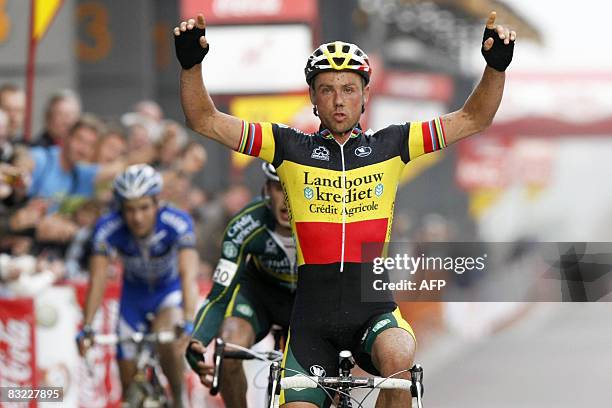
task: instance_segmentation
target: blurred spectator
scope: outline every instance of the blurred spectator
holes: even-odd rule
[[[95,182],[100,172],[100,166],[91,164],[95,156],[95,148],[101,129],[101,123],[93,117],[85,116],[74,124],[68,135],[64,147],[53,146],[48,148],[40,147],[32,148],[30,152],[34,167],[32,177],[32,181],[29,191],[30,197],[57,198],[62,199],[66,195],[78,195],[90,198],[93,194]]]
[[[3,205],[12,206],[22,204],[26,197],[27,188],[29,177],[22,172],[18,167],[5,163],[0,163],[0,201]]]
[[[198,187],[191,187],[188,194],[186,202],[186,210],[189,211],[195,221],[198,222],[202,221],[204,217],[204,208],[208,200],[206,192],[202,189]]]
[[[32,179],[29,189],[30,197],[42,199],[43,204],[33,200],[24,208],[19,210],[11,217],[10,224],[13,230],[17,232],[35,228],[35,235],[38,240],[46,242],[56,242],[63,246],[78,232],[78,226],[63,214],[54,214],[61,208],[75,208],[80,199],[93,197],[96,182],[110,180],[126,166],[126,161],[119,160],[103,165],[87,164],[95,158],[95,148],[100,130],[100,123],[94,118],[86,115],[72,127],[64,147],[55,146],[46,148],[40,147],[31,148],[30,158],[33,168]]]
[[[26,197],[26,178],[20,169],[13,165],[18,151],[21,151],[26,148],[16,143],[10,137],[9,133],[10,119],[4,110],[0,109],[0,239],[4,239],[5,236],[10,230],[8,219],[13,214],[17,207],[23,203]],[[5,98],[7,93],[5,92]]]
[[[9,140],[16,142],[23,140],[23,127],[25,111],[25,95],[24,90],[12,83],[8,83],[0,86],[0,110],[4,110],[8,116],[8,127],[7,131]]]
[[[164,116],[163,112],[160,106],[156,102],[149,100],[143,100],[136,104],[134,108],[134,112],[139,114],[151,120],[155,123],[159,125],[162,121]]]
[[[8,163],[12,162],[14,154],[14,149],[10,139],[8,130],[9,128],[9,117],[4,110],[0,109],[0,162],[4,163]]]
[[[28,255],[13,256],[6,254],[0,254],[0,291],[0,297],[23,296],[30,297],[38,295],[44,290],[63,277],[65,273],[65,269],[63,263],[57,259],[52,261],[42,257],[37,260],[34,256]]]
[[[93,200],[89,200],[77,209],[74,215],[73,220],[79,228],[67,249],[66,254],[66,266],[68,277],[72,278],[79,277],[83,277],[86,273],[88,266],[88,259],[91,252],[90,240],[96,220],[101,216],[103,207],[101,202]]]
[[[61,145],[67,137],[71,129],[78,120],[81,114],[81,101],[77,94],[70,90],[63,90],[52,95],[47,104],[45,112],[45,128],[37,140],[32,145],[46,147],[57,145]]]
[[[133,112],[122,115],[120,123],[128,129],[128,155],[137,152],[142,149],[152,149],[159,140],[161,131],[161,126],[149,118],[138,113]]]
[[[127,139],[121,128],[113,128],[105,133],[100,139],[97,148],[96,158],[96,163],[100,165],[112,164],[118,160],[127,161]],[[106,181],[96,183],[96,198],[102,202],[108,204],[112,201],[112,178]],[[145,157],[137,157],[138,161],[146,162],[149,160]]]
[[[181,125],[174,121],[166,121],[164,125],[160,141],[158,145],[158,161],[156,165],[160,170],[169,169],[177,164],[178,159],[186,145],[188,140],[188,136],[186,131]]]
[[[209,271],[217,263],[221,249],[223,233],[231,217],[247,204],[252,198],[250,191],[245,185],[235,184],[229,187],[222,195],[205,207],[204,212],[204,218],[200,236],[197,245],[202,261],[206,263]]]
[[[181,154],[181,158],[178,164],[178,171],[183,174],[191,178],[205,166],[207,159],[207,153],[203,145],[202,145],[197,142],[190,142],[183,150]]]
[[[12,194],[12,175],[10,172],[9,168],[5,167],[6,165],[0,163],[0,201],[4,200]]]
[[[97,153],[95,162],[99,164],[107,164],[117,160],[119,158],[124,159],[127,153],[127,139],[122,130],[115,128],[108,130],[99,140],[97,148]]]
[[[186,197],[188,196],[191,185],[191,181],[187,176],[175,171],[167,171],[162,174],[164,181],[164,189],[159,198],[177,207],[186,211],[187,204]]]

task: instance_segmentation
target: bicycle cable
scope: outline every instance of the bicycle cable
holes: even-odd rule
[[[268,379],[266,379],[266,383],[262,385],[258,385],[257,382],[258,378],[262,378],[262,374],[266,369],[269,370],[270,366],[272,363],[271,361],[270,364],[266,364],[266,365],[260,368],[259,368],[254,377],[253,384],[256,389],[266,389],[268,386]]]
[[[270,364],[282,360],[282,353],[275,350],[266,354],[260,353],[256,351],[241,346],[236,344],[230,343],[226,343],[226,347],[234,348],[241,351],[246,352],[254,356],[257,360],[270,363],[260,368],[259,368],[255,375],[255,380],[254,378],[253,384],[256,389],[264,389],[268,387],[268,384],[260,385],[257,384],[257,378],[262,376],[260,375],[264,370],[269,369]],[[271,354],[276,354],[276,356],[273,360],[269,358]]]
[[[226,347],[234,348],[252,355],[253,356],[257,359],[263,361],[270,362],[274,362],[279,361],[282,359],[282,355],[279,351],[280,356],[279,354],[275,359],[270,359],[269,357],[269,353],[267,354],[261,353],[239,345],[231,343],[226,343]]]
[[[378,385],[382,384],[383,383],[387,380],[392,378],[398,375],[406,372],[410,372],[410,369],[404,369],[384,378]],[[372,388],[363,398],[361,401],[362,403],[378,388]],[[364,387],[355,387],[358,388],[366,388]]]
[[[284,370],[296,373],[297,375],[302,376],[310,380],[315,383],[318,387],[322,389],[323,391],[333,403],[334,399],[327,389],[325,389],[329,387],[324,387],[319,384],[318,381],[313,380],[312,378],[299,371],[289,368],[285,368],[281,369]]]

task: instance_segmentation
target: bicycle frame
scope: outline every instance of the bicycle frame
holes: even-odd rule
[[[125,392],[125,399],[129,406],[141,406],[146,402],[147,406],[152,407],[164,407],[169,406],[169,397],[167,393],[167,382],[162,372],[161,367],[154,351],[154,347],[158,344],[165,344],[174,341],[177,337],[177,333],[170,331],[164,331],[156,333],[152,333],[136,332],[127,336],[120,337],[115,334],[101,335],[94,336],[94,344],[103,345],[115,345],[122,342],[132,342],[137,346],[136,355],[136,372],[129,388]]]

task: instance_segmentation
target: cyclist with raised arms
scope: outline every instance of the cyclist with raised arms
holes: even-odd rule
[[[212,373],[213,366],[201,363],[201,357],[212,338],[219,335],[224,341],[249,348],[268,334],[273,324],[288,330],[297,281],[296,268],[296,247],[293,239],[282,189],[274,167],[268,163],[263,163],[262,168],[267,180],[263,189],[263,196],[250,203],[231,219],[224,232],[221,257],[216,267],[213,277],[214,284],[205,302],[196,315],[191,345],[187,357],[192,367],[198,374],[203,384],[210,386],[208,375]],[[247,384],[241,361],[228,359],[223,362],[221,393],[227,407],[247,408],[246,398]]]
[[[275,166],[285,193],[297,247],[298,285],[283,366],[283,376],[292,376],[297,372],[316,375],[335,375],[338,371],[338,351],[351,350],[361,368],[375,375],[389,376],[412,367],[416,346],[413,330],[402,318],[391,295],[377,302],[361,302],[361,270],[373,271],[361,256],[362,244],[389,240],[395,196],[400,176],[405,165],[421,155],[434,152],[465,137],[481,132],[490,125],[501,102],[505,80],[505,71],[512,59],[516,33],[495,23],[496,15],[493,11],[488,18],[481,49],[487,64],[481,80],[461,109],[429,121],[392,125],[376,132],[364,131],[358,123],[370,96],[369,80],[372,73],[367,55],[356,45],[339,41],[320,45],[307,60],[305,74],[315,112],[321,119],[320,130],[311,135],[274,123],[250,123],[218,111],[204,86],[200,64],[210,48],[205,35],[206,24],[203,16],[181,22],[174,30],[176,54],[182,67],[180,85],[181,101],[188,125],[197,132],[240,152],[263,159]],[[280,401],[286,408],[327,406],[331,403],[321,389],[283,390]],[[410,394],[404,391],[384,390],[379,393],[377,407],[410,406]],[[396,377],[408,378],[409,374],[404,372]]]
[[[124,269],[122,291],[120,302],[118,333],[120,337],[128,336],[136,331],[148,330],[157,331],[173,330],[180,324],[188,335],[193,331],[192,319],[197,299],[196,278],[199,265],[192,219],[186,212],[159,203],[158,196],[162,189],[162,176],[154,169],[145,163],[130,166],[114,180],[113,191],[118,210],[103,216],[98,220],[93,236],[93,254],[90,260],[91,280],[84,311],[84,325],[77,339],[81,355],[85,354],[94,333],[91,326],[96,312],[102,302],[110,260],[113,255],[118,255],[122,261]],[[175,407],[183,407],[184,353],[187,337],[159,346],[160,364],[169,382]],[[136,371],[135,345],[127,342],[117,346],[117,355],[124,398]],[[152,322],[147,318],[151,313],[155,316]]]

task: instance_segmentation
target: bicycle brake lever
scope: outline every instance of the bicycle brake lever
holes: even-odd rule
[[[213,359],[214,368],[213,373],[213,377],[211,386],[210,391],[210,395],[216,395],[220,390],[220,381],[222,366],[222,361],[225,344],[221,338],[217,338],[215,341],[215,347]]]

